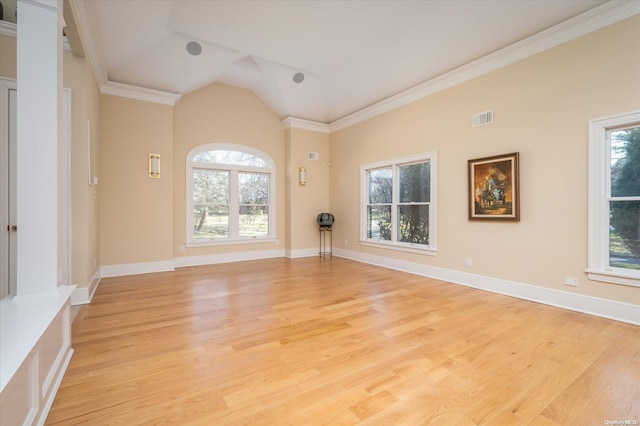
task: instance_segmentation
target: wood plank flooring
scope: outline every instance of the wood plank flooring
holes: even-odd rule
[[[112,425],[165,424],[188,425],[424,425],[603,425],[607,421],[640,421],[640,327],[333,257],[329,258],[275,259],[179,269],[173,272],[103,279],[91,304],[81,308],[73,324],[72,344],[75,352],[46,422],[51,425]]]

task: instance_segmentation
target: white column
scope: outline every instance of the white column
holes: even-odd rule
[[[17,49],[17,83],[18,91],[17,114],[17,252],[17,296],[26,296],[52,292],[57,290],[58,210],[58,149],[62,128],[62,29],[63,25],[62,0],[18,0]]]

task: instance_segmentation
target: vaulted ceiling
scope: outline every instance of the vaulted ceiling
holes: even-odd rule
[[[447,0],[411,1],[359,0],[317,1],[97,0],[82,2],[71,0],[85,48],[89,50],[99,83],[124,88],[139,88],[154,94],[183,95],[214,82],[220,82],[252,90],[281,117],[295,117],[321,123],[330,123],[472,63],[554,27],[607,6],[600,0]],[[186,47],[195,41],[202,48],[198,55],[191,54]],[[190,50],[197,54],[198,46],[191,44]]]

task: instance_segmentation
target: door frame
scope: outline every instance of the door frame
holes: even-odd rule
[[[17,112],[10,107],[10,94],[12,90],[17,91],[17,84],[16,80],[0,77],[0,102],[3,112],[0,116],[0,158],[7,162],[0,168],[7,171],[0,173],[0,231],[3,235],[0,239],[0,271],[4,276],[0,276],[0,283],[7,282],[6,286],[0,284],[0,299],[9,296],[15,296],[17,289],[17,281],[15,276],[16,264],[15,255],[16,240],[15,235],[5,230],[7,225],[17,225],[19,218],[14,218],[10,210],[9,197],[15,195],[15,186],[12,192],[9,185],[15,185],[15,170],[10,168],[11,164],[16,164],[15,158],[10,159],[9,154],[15,155],[15,147],[11,151],[10,128],[10,120],[11,114]],[[57,281],[58,285],[66,285],[71,284],[71,144],[71,89],[63,89],[63,101],[61,138],[58,149],[58,231],[58,272]],[[15,197],[12,204],[15,205]]]

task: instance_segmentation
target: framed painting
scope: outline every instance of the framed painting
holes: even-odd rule
[[[468,160],[468,198],[469,220],[497,220],[520,221],[519,197],[519,152],[508,154]]]

